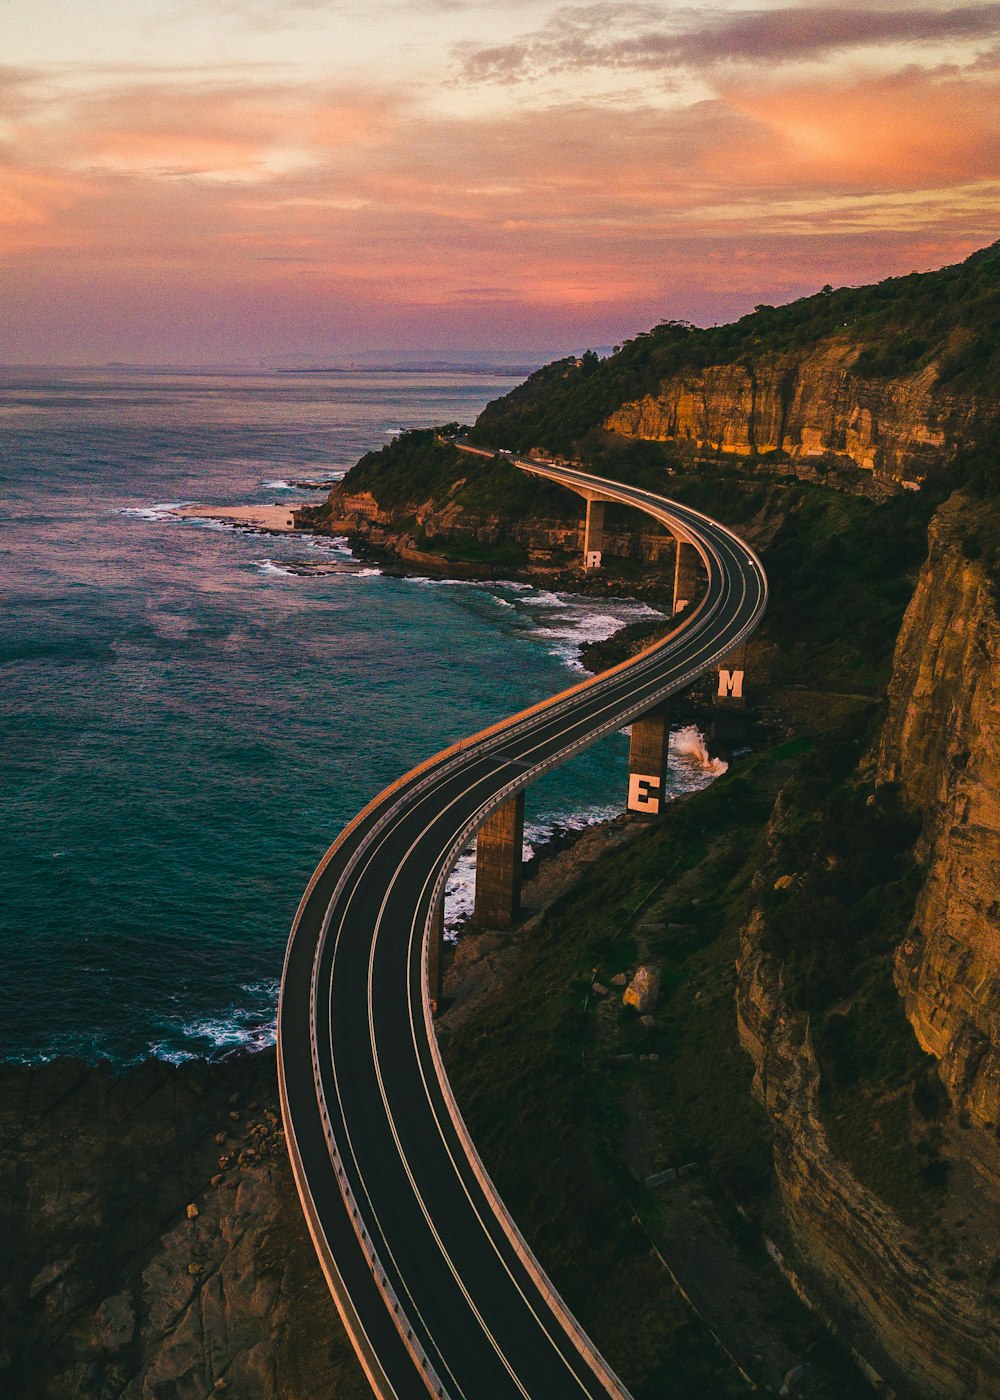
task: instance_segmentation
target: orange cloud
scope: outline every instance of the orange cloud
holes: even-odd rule
[[[365,333],[398,317],[429,334],[486,338],[557,334],[611,341],[666,314],[711,320],[830,281],[857,281],[955,259],[995,235],[1000,76],[984,70],[975,74],[909,72],[864,83],[830,80],[820,84],[740,71],[706,100],[672,106],[571,101],[467,115],[435,115],[412,94],[361,88],[321,89],[281,82],[122,80],[95,91],[18,87],[8,115],[0,237],[14,307],[30,289],[35,313],[22,312],[18,343],[35,344],[39,304],[68,307],[114,285],[120,306],[100,308],[102,335],[168,336],[170,307],[202,350],[204,307],[216,306],[215,335],[246,345],[248,319],[273,338]]]

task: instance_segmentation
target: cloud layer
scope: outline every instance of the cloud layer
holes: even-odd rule
[[[771,67],[795,62],[825,60],[851,50],[909,45],[933,46],[960,41],[995,40],[1000,30],[1000,5],[991,3],[940,9],[924,7],[885,10],[854,7],[804,7],[723,13],[680,11],[676,22],[665,25],[662,6],[609,2],[559,8],[544,27],[509,44],[472,49],[464,54],[463,75],[470,83],[523,81],[547,74],[606,68],[650,73],[688,67],[700,70],[722,64],[761,64]]]
[[[662,6],[601,4],[559,8],[523,41],[414,58],[409,84],[331,66],[321,81],[286,64],[84,70],[41,64],[0,69],[0,271],[7,307],[3,359],[256,359],[273,355],[348,353],[381,345],[390,353],[477,346],[526,350],[611,342],[668,314],[710,321],[829,282],[859,281],[955,259],[995,238],[1000,177],[1000,76],[990,50],[1000,5],[875,10],[834,7],[686,12],[670,36],[651,27]],[[596,71],[630,74],[623,87],[592,82]],[[689,74],[679,86],[662,83],[660,72],[680,66]],[[657,73],[656,85],[635,84],[641,73]]]

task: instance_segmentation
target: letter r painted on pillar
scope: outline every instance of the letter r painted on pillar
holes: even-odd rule
[[[744,671],[720,669],[719,675],[718,694],[719,698],[742,698],[743,690]]]
[[[663,782],[659,776],[631,773],[629,778],[627,810],[650,815],[659,815],[663,804],[659,793]]]
[[[588,570],[601,568],[602,554],[602,550],[589,550],[586,554],[584,567]]]

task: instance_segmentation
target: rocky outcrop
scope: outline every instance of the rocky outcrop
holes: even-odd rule
[[[898,639],[890,692],[890,708],[877,759],[879,780],[898,782],[909,804],[926,813],[919,848],[929,867],[909,936],[898,951],[894,973],[920,1046],[937,1057],[952,1104],[983,1131],[979,1156],[1000,1181],[995,1128],[1000,1122],[1000,623],[990,585],[980,564],[967,558],[962,544],[963,520],[971,508],[956,498],[938,513],[930,530],[930,551]]]
[[[759,911],[752,916],[742,934],[737,1005],[740,1038],[755,1062],[754,1091],[768,1112],[773,1127],[774,1161],[786,1224],[794,1251],[796,1283],[875,1376],[890,1377],[900,1393],[936,1400],[990,1400],[1000,1393],[1000,1281],[979,1253],[989,1251],[990,1241],[977,1241],[978,1268],[949,1270],[921,1234],[905,1226],[832,1150],[819,1111],[819,1072],[804,1020],[790,1012],[782,992],[780,967],[766,950],[766,925]]]
[[[449,552],[461,554],[462,546],[492,547],[509,543],[522,547],[530,564],[541,566],[554,562],[558,568],[583,556],[583,506],[578,520],[546,518],[509,519],[500,514],[472,512],[458,503],[410,502],[395,510],[384,510],[370,493],[352,493],[339,486],[332,491],[323,510],[322,528],[387,552],[420,571],[489,577],[493,571],[488,565],[448,557]],[[668,533],[635,525],[620,528],[606,527],[604,547],[609,554],[659,567],[671,564],[676,544]],[[309,512],[300,512],[299,525],[310,525]],[[466,484],[457,480],[451,494]]]
[[[895,483],[918,485],[928,471],[945,464],[965,433],[978,406],[971,400],[934,392],[936,372],[933,365],[907,378],[865,378],[852,373],[860,347],[848,339],[830,339],[806,351],[763,355],[751,362],[720,365],[678,375],[662,383],[657,392],[623,405],[606,420],[604,427],[623,436],[685,444],[692,450],[743,456],[777,454],[802,467],[825,462],[847,466],[863,485],[892,488]]]
[[[122,1075],[67,1059],[38,1067],[0,1067],[0,1181],[3,1185],[0,1263],[0,1394],[34,1400],[90,1396],[110,1400],[198,1400],[215,1393],[265,1400],[286,1396],[361,1400],[370,1393],[344,1334],[308,1237],[279,1126],[273,1052],[212,1065],[150,1063]]]
[[[934,517],[929,552],[897,642],[887,718],[869,768],[879,783],[897,783],[907,804],[925,813],[917,850],[927,870],[909,932],[895,954],[895,979],[918,1042],[938,1059],[954,1112],[943,1123],[951,1176],[933,1228],[917,1231],[904,1224],[832,1149],[822,1110],[819,1072],[806,1018],[793,1012],[783,990],[781,965],[769,948],[766,913],[756,907],[742,931],[737,1000],[740,1038],[755,1062],[755,1092],[769,1113],[774,1135],[774,1161],[797,1268],[835,1325],[879,1371],[892,1375],[908,1394],[969,1400],[1000,1396],[1000,1183],[996,1139],[1000,1053],[1000,714],[998,703],[1000,626],[987,577],[963,548],[963,522],[970,507],[955,497]],[[781,801],[772,817],[772,831],[781,831]]]
[[[659,968],[650,964],[645,964],[638,967],[631,980],[626,987],[622,998],[624,1006],[633,1008],[640,1015],[650,1014],[655,1011],[659,995],[661,976]]]

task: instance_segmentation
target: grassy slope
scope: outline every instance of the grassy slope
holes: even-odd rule
[[[474,1137],[511,1210],[565,1297],[639,1400],[668,1393],[677,1400],[744,1394],[745,1387],[676,1292],[650,1249],[670,1200],[640,1184],[629,1160],[629,1107],[638,1112],[653,1146],[650,1171],[691,1160],[727,1202],[750,1203],[768,1185],[770,1156],[766,1122],[750,1095],[751,1066],[735,1039],[732,999],[736,935],[757,846],[777,787],[787,775],[802,745],[791,743],[759,755],[740,770],[680,805],[609,866],[601,866],[551,910],[501,989],[448,1048],[449,1071]],[[663,990],[655,1030],[648,1031],[616,1001],[596,1002],[590,985],[596,971],[603,982],[648,956],[663,966]],[[799,1310],[781,1297],[763,1261],[758,1260],[759,1288],[768,1294],[793,1347],[817,1346],[817,1331]],[[662,929],[639,933],[631,912],[652,891],[656,898],[644,916]],[[841,1380],[829,1394],[845,1398],[856,1392],[856,1379],[826,1359]],[[613,1057],[641,1051],[659,1053],[659,1062],[620,1066]]]

